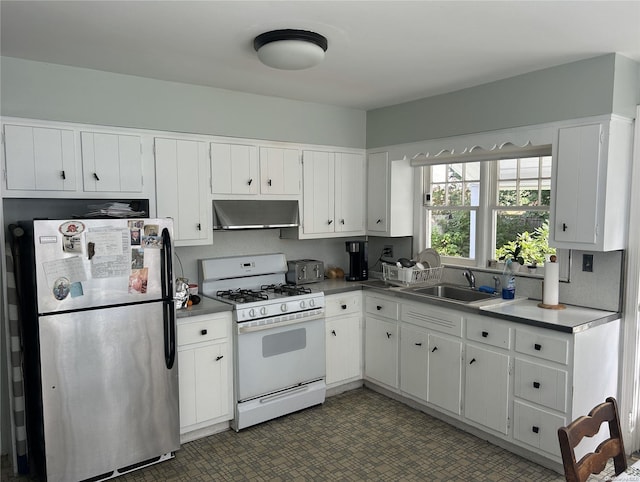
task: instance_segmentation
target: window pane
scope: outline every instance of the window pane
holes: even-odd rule
[[[448,199],[448,205],[453,206],[458,206],[462,205],[462,183],[449,183],[448,194],[449,198]]]
[[[465,178],[466,181],[480,181],[480,162],[473,162],[465,164],[466,167]]]
[[[546,156],[542,157],[542,162],[541,177],[546,178],[550,178],[551,176],[551,172],[552,160],[551,156]]]
[[[535,260],[539,265],[544,263],[545,255],[555,253],[555,249],[548,247],[548,224],[549,212],[517,211],[497,211],[496,216],[496,257],[500,258],[511,251],[517,240],[520,247],[519,255],[524,258],[525,263],[531,263]],[[505,247],[510,249],[505,251]]]
[[[439,206],[444,206],[446,201],[445,190],[446,184],[436,184],[432,186],[431,197],[431,201],[432,205]]]
[[[469,258],[472,250],[472,245],[475,246],[475,236],[472,237],[472,230],[475,234],[475,228],[471,225],[472,213],[475,220],[475,212],[466,211],[460,211],[432,210],[430,213],[431,237],[431,247],[436,250],[439,254],[446,256],[455,256]]]
[[[499,179],[516,179],[517,175],[517,159],[506,159],[499,161]]]
[[[539,178],[539,158],[535,158],[526,158],[520,160],[520,178]]]
[[[526,206],[535,206],[539,205],[538,183],[538,179],[529,179],[520,181],[520,198],[519,205]]]
[[[447,165],[436,165],[431,167],[432,182],[437,183],[441,183],[446,182],[447,178],[446,177],[447,169]]]
[[[449,177],[449,181],[461,181],[463,178],[463,164],[450,164],[448,173]]]
[[[516,181],[500,181],[498,184],[498,204],[502,206],[517,206]]]
[[[468,206],[478,206],[479,204],[480,183],[478,182],[466,183],[465,197],[464,204]]]

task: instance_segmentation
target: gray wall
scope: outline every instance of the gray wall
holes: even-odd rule
[[[137,128],[306,143],[358,148],[365,148],[366,112],[359,110],[243,93],[226,90],[151,79],[6,57],[0,57],[0,114],[10,116]]]
[[[609,54],[542,70],[446,94],[373,110],[367,112],[367,147],[371,148],[514,127],[584,117],[614,113],[632,118],[635,117],[635,106],[640,100],[640,92],[638,84],[638,64],[617,54]]]

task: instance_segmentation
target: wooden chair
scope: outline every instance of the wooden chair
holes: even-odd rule
[[[567,482],[585,482],[591,474],[597,474],[601,472],[610,458],[614,459],[615,474],[617,475],[627,470],[627,461],[623,443],[616,399],[609,396],[605,402],[592,409],[588,415],[579,417],[567,426],[558,429],[558,434],[565,475]],[[594,453],[588,453],[577,462],[575,456],[574,449],[584,437],[592,437],[597,433],[604,422],[608,422],[610,437],[599,444]]]

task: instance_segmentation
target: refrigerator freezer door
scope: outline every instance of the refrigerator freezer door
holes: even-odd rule
[[[178,366],[167,370],[165,358],[163,302],[152,303],[39,317],[40,344],[46,464],[48,480],[81,480],[147,460],[179,449]]]
[[[34,259],[38,302],[38,313],[44,314],[103,306],[152,301],[162,299],[161,259],[165,254],[162,232],[166,227],[172,235],[172,221],[168,219],[85,219],[79,220],[37,220],[33,222]]]

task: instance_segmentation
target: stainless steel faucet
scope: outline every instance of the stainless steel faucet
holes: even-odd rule
[[[475,289],[475,277],[473,273],[470,269],[465,269],[462,274],[467,280],[471,289]]]
[[[493,277],[494,283],[494,288],[496,293],[498,293],[501,282],[499,277],[494,275]]]

